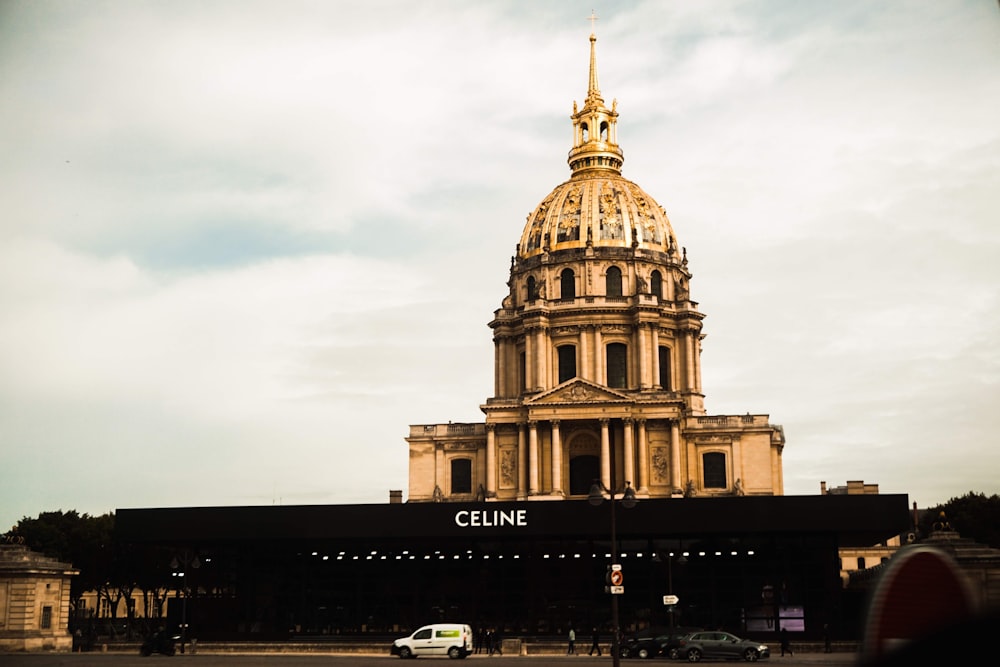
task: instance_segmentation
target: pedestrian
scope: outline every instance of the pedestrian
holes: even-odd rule
[[[485,631],[481,623],[477,628],[474,634],[474,654],[479,654],[483,651],[484,635]]]
[[[602,655],[601,649],[599,644],[600,638],[598,629],[595,625],[592,630],[592,644],[588,653],[588,655],[593,655],[595,651],[599,657]]]
[[[788,633],[787,629],[783,628],[779,632],[780,640],[780,644],[781,656],[784,657],[787,650],[789,657],[793,655],[790,645]]]
[[[568,637],[568,646],[567,655],[576,655],[575,644],[576,636],[574,628],[571,626],[569,630]]]
[[[501,631],[496,629],[491,629],[492,636],[493,650],[495,653],[502,656],[503,655],[502,648],[502,638]]]
[[[486,651],[489,656],[492,656],[494,651],[494,635],[493,628],[491,627],[486,629],[485,636]]]
[[[823,628],[824,648],[824,653],[832,653],[831,642],[828,624],[824,624]]]

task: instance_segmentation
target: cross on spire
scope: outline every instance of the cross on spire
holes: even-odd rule
[[[591,34],[593,35],[595,32],[595,21],[599,20],[596,14],[596,11],[592,9],[592,13],[590,17],[586,18],[591,22]]]

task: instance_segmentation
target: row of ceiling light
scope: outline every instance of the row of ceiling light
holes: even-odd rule
[[[447,555],[439,551],[424,554],[420,556],[405,550],[400,553],[382,553],[374,550],[367,554],[355,554],[349,555],[343,550],[333,556],[325,554],[321,556],[317,551],[311,552],[310,556],[319,558],[324,561],[334,560],[338,561],[351,560],[355,561],[364,560],[448,560],[474,559],[475,555],[472,550],[468,550],[463,554],[459,553]],[[669,553],[669,558],[680,557],[686,558],[715,556],[719,558],[727,554],[722,551],[704,551],[686,552]],[[570,554],[560,553],[556,555],[547,553],[542,555],[542,559],[564,559],[568,558],[577,559],[583,558],[585,554],[577,553]],[[662,557],[655,553],[636,552],[632,555],[625,553],[619,554],[622,559],[632,557],[639,559],[647,557],[655,560]],[[505,558],[505,554],[481,554],[482,561],[492,559],[501,560]],[[611,559],[610,551],[603,553],[591,553],[589,557]],[[741,556],[740,552],[733,550],[728,553],[729,556]],[[521,554],[513,554],[508,557],[515,560],[521,559]],[[753,550],[747,550],[744,555],[749,556],[756,555]]]

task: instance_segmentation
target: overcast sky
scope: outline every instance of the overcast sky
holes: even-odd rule
[[[591,9],[596,9],[600,84],[606,102],[617,98],[624,173],[663,205],[690,260],[692,295],[704,313],[703,385],[709,414],[765,413],[785,428],[785,493],[817,495],[821,481],[863,480],[925,507],[968,492],[1000,493],[1000,302],[1000,13],[996,0],[913,1],[517,2],[94,1],[3,0],[0,11],[0,527],[51,509],[101,513],[125,507],[388,502],[389,489],[407,490],[409,424],[484,420],[479,407],[493,392],[493,350],[488,322],[505,294],[510,260],[527,215],[568,173],[572,104],[586,96]]]

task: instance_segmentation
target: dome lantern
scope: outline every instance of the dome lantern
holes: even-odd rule
[[[613,101],[611,110],[607,108],[599,90],[596,61],[596,36],[591,32],[590,39],[590,61],[588,91],[582,110],[574,101],[572,117],[573,129],[573,147],[569,153],[568,162],[574,176],[588,172],[607,171],[620,174],[623,160],[623,153],[617,142],[617,102]]]

